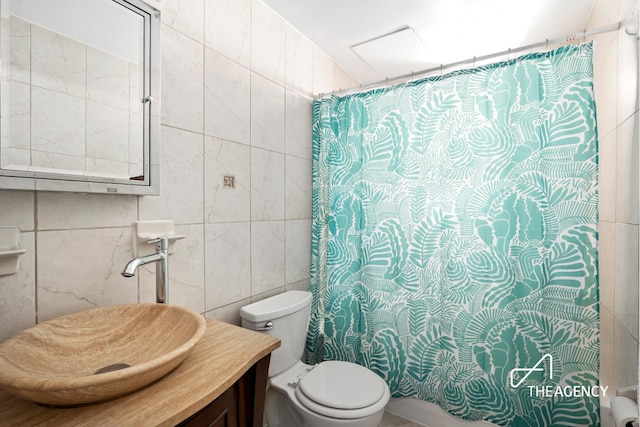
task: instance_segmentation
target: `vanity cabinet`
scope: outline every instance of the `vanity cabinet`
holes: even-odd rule
[[[207,331],[182,364],[168,375],[144,388],[123,397],[99,403],[75,407],[47,407],[12,396],[0,389],[0,423],[4,426],[43,425],[90,425],[145,426],[243,426],[262,427],[267,378],[271,353],[281,345],[279,339],[218,321],[207,320]]]
[[[198,427],[236,427],[244,424],[239,423],[240,414],[238,409],[241,405],[239,403],[238,387],[236,383],[221,396],[202,410],[184,422],[179,426]]]
[[[266,386],[270,355],[267,355],[257,363],[232,386],[219,397],[193,416],[178,425],[181,427],[242,427],[249,426],[258,427],[262,426]]]

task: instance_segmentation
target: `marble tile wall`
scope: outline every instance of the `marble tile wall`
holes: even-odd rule
[[[600,201],[599,255],[601,330],[600,382],[612,389],[638,384],[638,290],[639,286],[638,243],[638,207],[639,203],[638,164],[638,44],[636,37],[625,34],[625,28],[634,28],[638,4],[637,0],[596,0],[588,25],[591,30],[620,20],[622,24],[620,31],[595,36],[594,83],[598,120],[600,163],[599,187]]]
[[[138,145],[131,145],[129,141],[141,141],[140,133],[136,134],[130,119],[140,120],[141,107],[137,66],[131,62],[18,18],[3,18],[9,29],[10,39],[8,48],[11,58],[9,69],[3,72],[3,78],[8,80],[10,120],[2,123],[9,127],[9,137],[3,140],[3,165],[16,169],[35,170],[63,169],[69,173],[114,176],[134,176],[142,174],[142,154]]]
[[[137,220],[171,219],[187,238],[177,242],[175,252],[170,258],[170,301],[216,318],[239,324],[239,310],[244,304],[290,289],[307,289],[310,252],[311,208],[311,94],[355,86],[356,82],[325,54],[258,0],[147,0],[162,11],[161,196],[133,196],[11,191],[0,190],[0,225],[19,226],[27,253],[17,275],[0,276],[0,341],[31,325],[65,313],[106,305],[155,301],[154,266],[144,266],[134,278],[124,278],[119,274],[132,256],[132,223]],[[100,79],[100,69],[89,68],[86,76],[91,98],[88,104],[98,115],[127,102],[123,93],[110,102],[101,102],[111,82]],[[101,142],[113,139],[123,129],[97,125],[91,150],[99,155]],[[124,77],[125,69],[115,64],[109,74],[115,80]],[[223,175],[235,176],[236,189],[223,188]],[[87,58],[98,54],[89,50]]]

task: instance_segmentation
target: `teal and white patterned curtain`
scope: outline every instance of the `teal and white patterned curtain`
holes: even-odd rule
[[[599,344],[599,300],[597,279],[598,167],[596,122],[592,80],[592,44],[584,44],[528,55],[509,61],[383,89],[314,101],[313,112],[313,220],[311,280],[312,310],[307,346],[310,360],[347,360],[369,367],[387,381],[394,397],[414,397],[438,404],[453,415],[470,420],[487,420],[503,426],[599,426],[598,397],[557,395],[557,386],[598,386]],[[540,368],[516,388],[509,383],[511,370],[536,367]],[[550,397],[539,391],[544,387],[556,394]]]

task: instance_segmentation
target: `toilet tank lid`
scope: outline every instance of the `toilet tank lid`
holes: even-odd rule
[[[245,320],[252,322],[260,322],[272,320],[285,316],[300,310],[310,303],[311,297],[311,293],[304,291],[288,291],[242,307],[240,311],[240,316]]]

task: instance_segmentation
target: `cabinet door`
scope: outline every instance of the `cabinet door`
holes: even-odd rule
[[[238,427],[238,383],[236,383],[217,399],[202,410],[187,420],[180,424],[180,426],[197,427]]]

